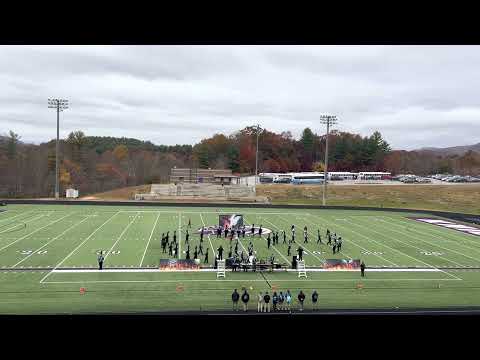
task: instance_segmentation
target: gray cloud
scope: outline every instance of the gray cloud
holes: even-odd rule
[[[480,89],[480,47],[475,46],[171,46],[0,46],[0,133],[11,129],[20,134],[25,141],[38,142],[47,141],[55,136],[55,112],[47,108],[48,97],[62,97],[70,100],[70,108],[61,115],[61,135],[66,136],[70,131],[81,129],[90,135],[130,136],[160,144],[194,143],[217,132],[231,133],[245,126],[258,123],[276,132],[289,131],[297,137],[306,126],[317,132],[324,132],[318,121],[320,113],[337,113],[339,120],[338,129],[367,135],[376,130],[381,131],[394,148],[412,149],[427,146],[450,146],[476,143],[480,141],[480,103],[477,95]]]

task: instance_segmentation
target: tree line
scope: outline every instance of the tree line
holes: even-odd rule
[[[247,127],[230,135],[216,134],[193,145],[166,146],[131,138],[87,136],[81,131],[71,132],[66,139],[60,139],[60,183],[62,195],[68,186],[78,189],[81,195],[105,191],[121,187],[153,183],[168,182],[171,167],[227,168],[238,174],[254,174],[256,162],[256,143],[258,135],[259,172],[323,171],[325,154],[326,134],[315,134],[310,128],[304,129],[299,139],[295,139],[290,132],[275,133],[268,130],[259,130],[255,127]],[[329,137],[329,171],[390,171],[395,174],[402,173],[414,173],[420,175],[444,172],[474,175],[480,173],[480,154],[471,151],[461,156],[439,156],[429,151],[394,151],[378,131],[366,137],[346,132],[332,131]],[[0,138],[0,196],[19,197],[54,196],[55,172],[55,140],[37,145],[22,142],[19,135],[11,131]]]

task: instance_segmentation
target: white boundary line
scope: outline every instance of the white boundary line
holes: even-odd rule
[[[49,241],[39,248],[35,250],[30,254],[12,266],[15,267],[21,263],[26,260],[31,256],[42,249],[49,244],[57,239],[62,236],[73,228],[79,225],[85,221],[89,219],[89,217],[85,217],[84,219],[68,228],[60,234],[55,237]]]
[[[53,270],[49,272],[41,279],[39,283],[43,283],[44,280],[55,270],[72,255],[87,241],[100,229],[118,214],[121,212],[119,211],[115,213],[96,229],[86,238],[73,250],[62,260],[55,266]]]
[[[156,226],[160,215],[160,213],[158,213],[156,220],[153,227],[144,252],[141,260],[139,266],[142,266],[143,262],[145,256],[150,242]]]
[[[147,269],[141,269],[135,268],[131,269],[127,268],[125,269],[105,269],[101,270],[97,269],[56,269],[52,270],[52,273],[79,273],[83,274],[88,273],[155,273],[160,274],[176,272],[188,272],[192,273],[211,272],[216,272],[216,269],[184,270],[161,270],[157,268]],[[385,269],[373,268],[371,269],[367,269],[367,272],[417,272],[421,273],[428,272],[442,272],[442,270],[430,268],[414,269],[410,268],[402,269]],[[333,273],[337,272],[358,273],[360,270],[350,270],[344,269],[334,270],[318,268],[313,269],[306,269],[310,272],[320,272]],[[287,269],[287,271],[283,270],[275,271],[280,273],[291,272],[297,272],[297,269]]]
[[[119,236],[115,242],[112,246],[107,252],[107,253],[104,258],[104,261],[112,251],[116,245],[121,239],[126,232],[139,215],[138,212],[135,216],[125,228]]]
[[[72,213],[70,213],[44,226],[39,228],[28,234],[20,238],[19,238],[12,242],[0,248],[0,252],[1,251],[5,249],[19,241],[24,239],[37,232],[57,222],[62,220],[67,217],[72,215]]]

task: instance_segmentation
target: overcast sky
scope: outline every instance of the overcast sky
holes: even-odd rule
[[[56,111],[47,108],[47,99],[51,96],[70,100],[70,108],[61,114],[61,138],[74,130],[83,130],[87,135],[129,137],[152,141],[157,144],[192,144],[217,132],[228,134],[257,122],[275,132],[290,130],[296,138],[306,126],[318,133],[324,132],[318,120],[321,113],[338,115],[338,129],[367,135],[378,129],[394,149],[412,149],[429,146],[450,146],[480,143],[480,46],[0,46],[0,133],[6,133],[10,129],[20,134],[23,141],[38,143],[55,138]]]

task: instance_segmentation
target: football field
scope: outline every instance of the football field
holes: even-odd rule
[[[63,205],[9,205],[0,214],[0,313],[31,314],[58,313],[137,313],[173,311],[225,311],[231,308],[230,295],[234,288],[246,288],[251,294],[250,309],[256,308],[256,296],[259,291],[291,291],[294,296],[302,289],[307,295],[306,308],[310,306],[309,296],[314,289],[319,292],[319,309],[369,309],[472,307],[480,305],[480,236],[414,220],[420,218],[436,219],[430,215],[410,213],[396,213],[387,211],[248,208],[183,207]],[[203,248],[209,248],[209,261],[205,265],[203,254],[198,257],[205,270],[169,272],[158,270],[160,260],[169,258],[161,249],[160,239],[163,233],[177,231],[180,259],[185,259],[185,232],[190,221],[190,255],[200,243],[199,227],[218,225],[220,214],[241,214],[246,225],[262,226],[266,231],[286,231],[289,240],[291,224],[295,225],[298,232],[289,257],[281,235],[279,244],[268,248],[265,238],[259,236],[239,238],[240,251],[247,252],[248,243],[252,242],[258,259],[275,256],[276,261],[290,265],[298,247],[303,246],[308,278],[298,278],[296,271],[254,272],[227,272],[225,279],[218,279],[212,265],[218,248],[221,244],[226,258],[231,240],[210,235],[204,237]],[[367,265],[366,277],[361,279],[359,271],[324,271],[323,264],[330,259],[361,259]],[[343,238],[342,250],[334,255],[324,235],[327,229]],[[97,270],[97,254],[102,249],[105,255],[104,271]],[[303,229],[308,226],[308,244],[303,242]],[[317,243],[317,230],[322,235],[322,243]],[[85,293],[80,293],[79,288],[85,288]]]

